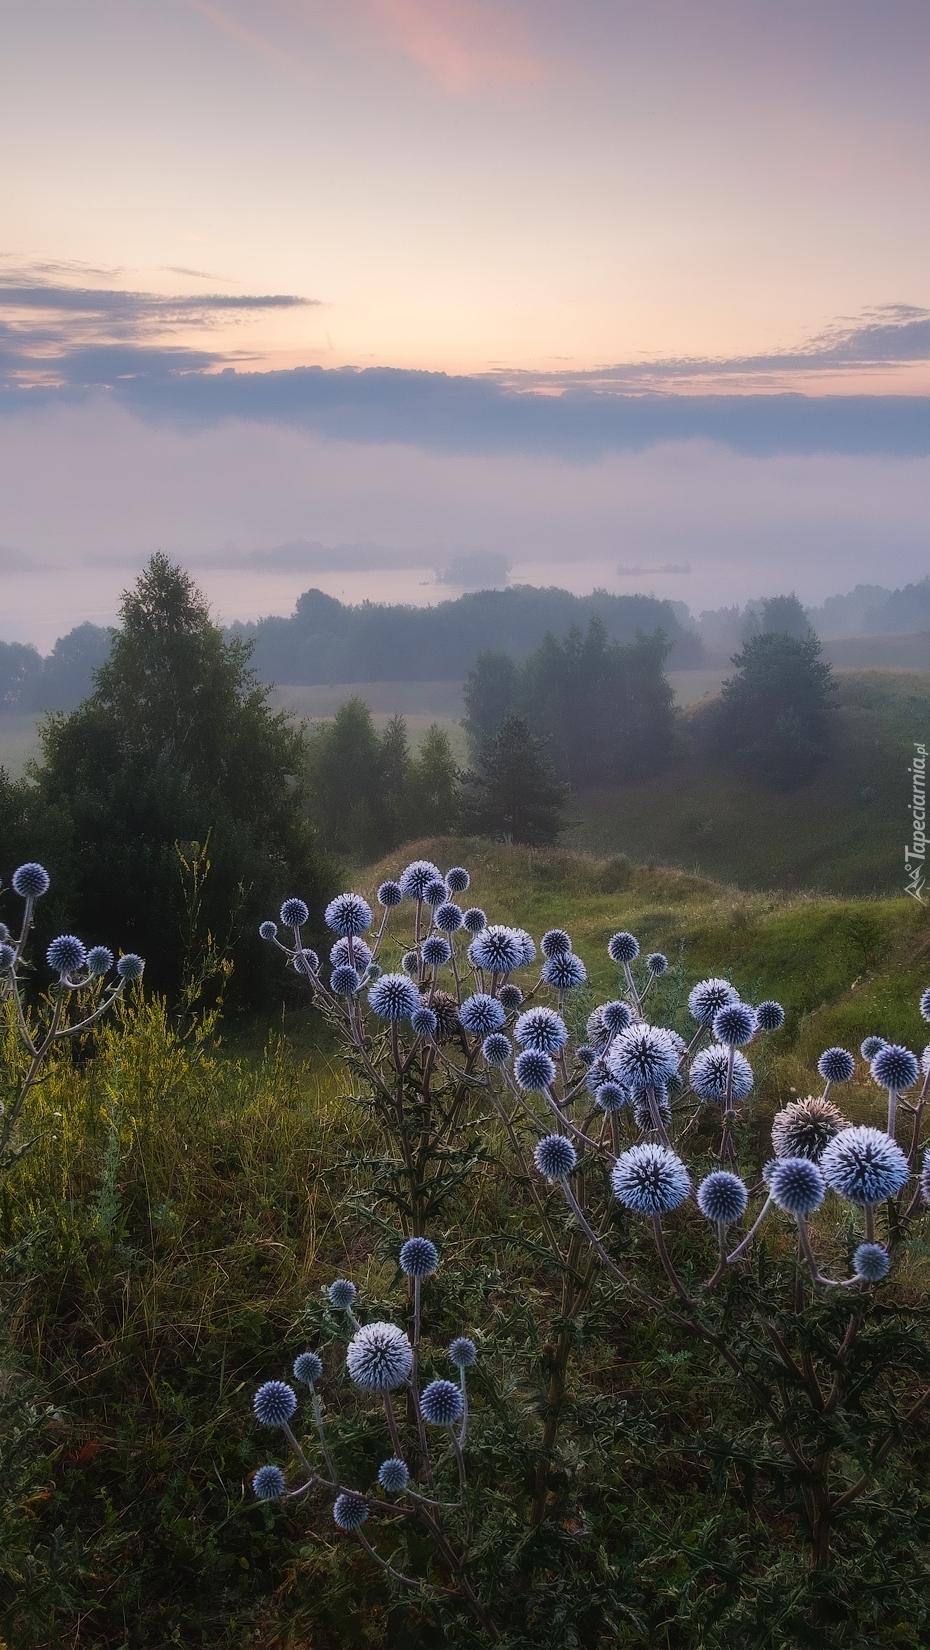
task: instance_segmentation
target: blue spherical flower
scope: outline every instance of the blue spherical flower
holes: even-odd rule
[[[617,1036],[628,1028],[632,1023],[632,1013],[628,1005],[623,1000],[616,1000],[604,1004],[597,1012],[599,1016],[599,1027],[611,1037]]]
[[[387,1494],[401,1494],[407,1487],[410,1475],[406,1464],[400,1457],[391,1457],[382,1462],[378,1472],[378,1481]]]
[[[766,1032],[776,1031],[784,1024],[785,1016],[784,1010],[780,1004],[772,1000],[765,1000],[756,1007],[756,1023],[759,1030]]]
[[[261,923],[259,927],[259,933],[261,938],[266,941],[272,941],[276,938],[278,930],[277,924],[272,921],[266,920]]]
[[[398,882],[404,897],[419,900],[423,899],[427,888],[434,882],[443,882],[441,874],[435,865],[425,860],[418,860],[410,864],[404,871]]]
[[[554,1133],[544,1137],[534,1149],[534,1160],[539,1171],[547,1178],[553,1180],[561,1180],[567,1178],[577,1166],[577,1154],[571,1141],[565,1136]]]
[[[664,954],[656,952],[648,955],[646,960],[647,968],[651,974],[657,977],[661,976],[667,971],[669,966],[667,957]]]
[[[309,915],[308,908],[304,901],[293,896],[283,902],[280,912],[280,920],[286,927],[298,928],[307,922]]]
[[[435,1012],[429,1006],[423,1005],[415,1011],[411,1017],[411,1026],[417,1036],[432,1038],[435,1035],[438,1023]]]
[[[120,979],[128,983],[140,979],[144,971],[144,960],[135,953],[126,953],[118,959],[116,967]]]
[[[411,950],[403,955],[402,960],[402,967],[405,973],[415,978],[419,978],[420,968],[420,958],[419,953],[415,950]]]
[[[543,955],[547,959],[555,955],[571,953],[572,945],[570,937],[566,931],[557,928],[547,931],[543,936],[541,942],[541,948]]]
[[[317,974],[319,969],[319,959],[316,953],[310,948],[305,947],[296,951],[292,959],[292,965],[297,973],[305,977],[311,978]]]
[[[818,1071],[825,1081],[832,1083],[845,1083],[852,1077],[855,1067],[853,1055],[841,1047],[831,1047],[822,1053],[818,1061]]]
[[[909,1088],[916,1082],[919,1072],[919,1063],[911,1051],[901,1045],[885,1044],[871,1060],[870,1067],[873,1078],[882,1086],[889,1090],[901,1092]]]
[[[299,1381],[312,1388],[321,1379],[323,1372],[322,1362],[318,1355],[311,1351],[306,1351],[297,1356],[293,1365],[293,1375]]]
[[[327,906],[325,912],[325,922],[330,929],[341,936],[354,936],[361,935],[371,926],[372,912],[368,902],[356,892],[346,892],[335,897]]]
[[[445,878],[446,885],[450,892],[460,894],[466,891],[470,884],[470,873],[463,867],[456,866],[450,869]]]
[[[756,1019],[754,1010],[739,1001],[722,1006],[714,1016],[712,1024],[714,1034],[718,1041],[728,1046],[736,1047],[744,1045],[750,1041],[756,1029]]]
[[[460,1420],[464,1413],[464,1400],[460,1387],[456,1384],[444,1379],[438,1379],[430,1383],[421,1394],[420,1406],[424,1419],[433,1426],[450,1427]]]
[[[613,1080],[613,1074],[602,1057],[596,1057],[586,1072],[584,1080],[586,1088],[591,1096],[595,1096],[598,1088],[605,1082]]]
[[[284,1495],[286,1488],[286,1481],[282,1470],[274,1465],[265,1465],[258,1469],[252,1478],[252,1485],[253,1491],[257,1498],[264,1501],[269,1501],[278,1499]]]
[[[423,1278],[435,1272],[439,1263],[438,1250],[430,1240],[424,1237],[419,1236],[408,1239],[402,1246],[399,1259],[401,1268],[406,1275],[415,1278]]]
[[[365,941],[359,938],[353,938],[351,942],[351,953],[349,937],[344,937],[335,942],[330,951],[330,962],[334,967],[343,965],[347,963],[361,970],[367,967],[371,963],[373,953]]]
[[[475,966],[494,973],[507,973],[521,966],[524,953],[522,944],[514,930],[503,925],[491,925],[472,941],[468,954]]]
[[[259,1423],[268,1427],[280,1427],[290,1421],[297,1408],[297,1397],[292,1387],[288,1383],[272,1380],[263,1384],[256,1393],[253,1402],[253,1410]]]
[[[376,1322],[364,1326],[356,1332],[349,1343],[346,1360],[349,1376],[355,1384],[364,1390],[383,1393],[404,1384],[409,1378],[413,1367],[413,1352],[407,1335],[392,1323]]]
[[[499,1032],[493,1032],[485,1038],[482,1045],[482,1053],[485,1060],[488,1064],[496,1066],[505,1066],[509,1060],[511,1053],[511,1044],[507,1036]]]
[[[870,1035],[865,1038],[861,1045],[860,1051],[863,1058],[870,1062],[886,1043],[885,1039],[875,1035]]]
[[[718,1011],[724,1006],[738,1002],[738,994],[735,989],[728,981],[717,978],[709,978],[698,983],[690,992],[688,1002],[691,1017],[704,1026],[711,1026]]]
[[[43,896],[47,891],[50,884],[50,879],[44,867],[35,862],[26,862],[13,873],[12,882],[13,889],[21,898],[34,900]]]
[[[786,1212],[797,1217],[805,1217],[815,1211],[823,1201],[826,1188],[824,1178],[819,1167],[809,1159],[800,1157],[786,1157],[777,1159],[766,1166],[765,1178],[773,1201]]]
[[[722,1170],[713,1172],[705,1178],[698,1189],[697,1200],[701,1212],[711,1221],[728,1224],[740,1218],[745,1212],[748,1201],[748,1191],[742,1180],[735,1174]]]
[[[705,1102],[720,1102],[725,1100],[730,1051],[723,1045],[715,1044],[701,1051],[694,1059],[690,1074],[692,1090]],[[752,1090],[754,1080],[751,1066],[745,1056],[734,1050],[731,1089],[731,1098],[737,1104],[746,1099]]]
[[[333,1509],[333,1518],[337,1527],[347,1532],[353,1532],[359,1529],[369,1516],[369,1509],[365,1497],[357,1491],[343,1491],[337,1496]]]
[[[82,968],[86,962],[86,951],[84,945],[75,935],[62,935],[53,940],[48,947],[46,955],[49,966],[63,977],[70,975]]]
[[[358,971],[350,965],[344,963],[331,971],[330,986],[334,994],[341,996],[352,996],[358,991],[361,985],[361,977]]]
[[[536,954],[535,944],[529,933],[525,930],[517,928],[513,930],[521,949],[521,966],[528,966],[535,960]]]
[[[424,891],[423,898],[425,903],[435,910],[447,900],[447,889],[444,881],[437,879],[429,883]]]
[[[430,968],[436,968],[444,966],[449,962],[452,954],[449,942],[439,934],[430,936],[422,942],[421,953],[424,964]]]
[[[930,987],[925,989],[920,998],[919,1006],[921,1015],[925,1020],[930,1021]]]
[[[404,896],[400,884],[393,880],[387,880],[380,885],[377,891],[377,900],[384,909],[390,909],[399,905],[402,901]]]
[[[461,1336],[454,1339],[448,1349],[448,1355],[453,1365],[460,1370],[464,1370],[473,1366],[477,1359],[478,1353],[474,1342],[469,1337]]]
[[[0,972],[4,972],[8,970],[15,961],[16,957],[15,947],[3,941],[0,945]]]
[[[909,1178],[908,1159],[889,1135],[875,1128],[861,1125],[846,1129],[836,1135],[824,1151],[820,1166],[826,1181],[839,1195],[856,1204],[866,1206],[882,1202],[896,1195]]]
[[[479,908],[473,907],[465,910],[463,914],[463,925],[469,934],[476,935],[481,933],[487,928],[487,920],[485,912]]]
[[[656,1143],[647,1142],[636,1145],[624,1152],[615,1162],[611,1175],[612,1190],[621,1204],[635,1212],[650,1215],[663,1215],[677,1208],[690,1193],[690,1181],[686,1167],[680,1158],[668,1148]]]
[[[462,1025],[466,1030],[483,1036],[500,1029],[506,1018],[504,1008],[496,998],[487,993],[477,993],[463,1001],[459,1010],[459,1018]]]
[[[610,1073],[625,1086],[631,1088],[652,1086],[665,1082],[678,1072],[679,1053],[669,1035],[664,1029],[643,1024],[636,1024],[629,1027],[614,1039],[606,1058]]]
[[[549,1055],[543,1052],[531,1049],[525,1049],[518,1055],[514,1064],[514,1075],[519,1086],[526,1092],[542,1092],[551,1086],[555,1079],[555,1067]]]
[[[572,953],[558,953],[545,961],[542,971],[543,979],[555,989],[561,992],[578,988],[586,982],[587,975],[585,966],[581,959]]]
[[[633,935],[625,930],[613,935],[608,944],[608,954],[614,962],[621,965],[631,963],[639,954],[639,943]]]
[[[522,1046],[553,1054],[564,1047],[568,1040],[568,1030],[561,1016],[547,1006],[533,1007],[518,1018],[514,1030],[515,1040]]]
[[[114,966],[114,955],[106,946],[94,946],[88,951],[86,961],[91,974],[98,977],[106,975]]]
[[[512,983],[502,985],[498,993],[498,998],[502,1006],[508,1014],[516,1010],[523,1001],[523,993],[520,987]]]
[[[596,1061],[598,1057],[595,1049],[585,1044],[577,1046],[575,1053],[576,1059],[583,1067],[588,1068]]]
[[[853,1256],[853,1268],[855,1275],[864,1281],[874,1283],[881,1282],[890,1270],[890,1258],[887,1251],[882,1245],[872,1242],[864,1242],[858,1246]]]
[[[631,1103],[631,1096],[628,1090],[616,1082],[608,1081],[598,1087],[595,1094],[595,1101],[598,1107],[608,1114],[616,1112]]]
[[[434,924],[442,933],[449,934],[459,931],[463,924],[463,913],[459,906],[453,902],[445,901],[436,908],[433,918]]]
[[[327,1296],[334,1309],[344,1311],[350,1310],[357,1296],[356,1286],[348,1279],[337,1279],[327,1287]]]
[[[413,983],[405,974],[389,973],[383,975],[373,984],[368,993],[368,1001],[374,1013],[387,1021],[397,1021],[410,1018],[420,1005],[420,995]]]

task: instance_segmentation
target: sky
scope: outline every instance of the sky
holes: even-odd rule
[[[149,553],[161,547],[194,571],[222,620],[286,610],[310,583],[350,599],[434,601],[456,592],[436,572],[491,553],[520,581],[655,592],[703,609],[792,588],[809,603],[862,581],[901,585],[930,571],[930,8],[918,0],[339,0],[0,0],[5,65],[0,186],[0,637],[48,645],[75,622],[112,620],[121,591]]]

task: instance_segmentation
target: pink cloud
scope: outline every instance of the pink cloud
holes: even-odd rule
[[[391,48],[413,61],[450,94],[461,94],[484,89],[507,91],[533,88],[548,78],[542,58],[530,48],[514,8],[479,0],[360,0],[367,21]]]

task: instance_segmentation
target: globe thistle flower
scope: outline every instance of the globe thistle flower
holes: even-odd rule
[[[476,1345],[469,1337],[461,1336],[454,1339],[448,1349],[448,1355],[453,1365],[461,1371],[471,1367],[475,1364],[478,1355]]]
[[[607,950],[611,960],[620,965],[631,963],[639,954],[639,943],[631,933],[623,931],[613,935],[608,944]]]
[[[822,1053],[818,1061],[818,1071],[827,1083],[845,1083],[852,1077],[855,1067],[853,1055],[841,1047],[831,1047]]]
[[[443,881],[441,874],[435,865],[425,860],[418,860],[410,864],[401,875],[399,883],[403,896],[410,899],[421,900],[430,884]]]
[[[925,1154],[920,1176],[920,1186],[923,1199],[925,1203],[930,1203],[930,1148]]]
[[[668,959],[664,954],[656,952],[648,955],[646,959],[646,965],[649,972],[656,977],[662,976],[668,969]]]
[[[543,979],[551,986],[560,992],[576,989],[585,983],[587,976],[585,965],[580,958],[572,953],[558,953],[545,961],[542,971]]]
[[[336,1310],[350,1311],[357,1297],[357,1289],[351,1281],[346,1279],[336,1279],[328,1287],[326,1293],[331,1306]]]
[[[264,1465],[257,1470],[252,1479],[253,1492],[259,1500],[268,1501],[279,1499],[284,1495],[286,1488],[286,1481],[283,1473],[280,1468],[274,1465]]]
[[[664,1215],[677,1208],[689,1195],[690,1180],[684,1163],[671,1149],[656,1143],[641,1143],[630,1148],[617,1159],[611,1173],[611,1182],[614,1194],[623,1206],[635,1212],[648,1215]]]
[[[632,1023],[632,1013],[627,1003],[621,1000],[614,1000],[603,1005],[600,1009],[594,1012],[599,1015],[599,1024],[605,1034],[611,1037],[617,1036],[627,1029]]]
[[[605,1082],[613,1080],[613,1074],[603,1058],[598,1056],[585,1073],[585,1086],[591,1096],[595,1096],[598,1088]]]
[[[819,1167],[807,1158],[799,1157],[776,1158],[765,1168],[765,1178],[772,1200],[786,1212],[796,1217],[804,1218],[815,1211],[822,1203],[826,1189],[824,1178]]]
[[[531,936],[525,929],[517,928],[514,932],[522,949],[521,966],[528,966],[533,963],[536,957],[536,946]]]
[[[141,978],[145,968],[144,960],[135,953],[126,953],[118,959],[116,967],[119,978],[128,984]]]
[[[410,1475],[406,1464],[400,1457],[390,1457],[383,1462],[379,1468],[378,1475],[378,1482],[386,1493],[395,1495],[400,1494],[407,1488]]]
[[[730,1059],[730,1049],[720,1044],[713,1044],[700,1052],[693,1061],[690,1074],[691,1087],[701,1100],[710,1103],[721,1103],[725,1100]],[[731,1089],[731,1098],[736,1103],[741,1103],[752,1091],[754,1081],[752,1069],[747,1058],[738,1051],[734,1049]]]
[[[505,1010],[508,1014],[516,1010],[523,1001],[523,993],[520,987],[515,984],[509,983],[502,986],[498,993],[498,999]]]
[[[466,1030],[483,1036],[500,1029],[506,1018],[505,1010],[497,998],[487,993],[477,993],[463,1001],[459,1009],[459,1021]]]
[[[570,936],[563,930],[558,928],[547,931],[543,936],[541,942],[542,955],[547,959],[555,955],[571,953],[572,948]]]
[[[464,1412],[464,1399],[460,1387],[456,1384],[444,1379],[437,1379],[430,1383],[421,1394],[420,1407],[424,1418],[429,1424],[439,1427],[450,1427],[462,1419]]]
[[[371,908],[366,900],[355,892],[346,892],[335,897],[325,908],[325,922],[330,929],[341,936],[359,936],[371,926],[372,918]]]
[[[548,1179],[555,1181],[566,1179],[577,1167],[577,1154],[571,1141],[563,1135],[555,1133],[545,1136],[534,1149],[534,1160],[539,1171]]]
[[[738,1001],[722,1006],[715,1015],[712,1022],[713,1032],[718,1041],[730,1047],[737,1047],[747,1044],[751,1039],[756,1029],[756,1019],[754,1009]]]
[[[756,1024],[758,1029],[765,1032],[777,1031],[784,1024],[785,1016],[784,1010],[780,1004],[772,1000],[765,1000],[756,1007]]]
[[[90,973],[96,977],[103,977],[114,967],[114,954],[106,947],[101,945],[92,947],[88,952],[86,960]]]
[[[10,931],[5,923],[0,922],[0,943],[9,943],[12,937]]]
[[[872,1242],[864,1242],[858,1246],[853,1256],[853,1270],[856,1276],[865,1282],[874,1283],[882,1281],[890,1270],[890,1258],[887,1251],[882,1245]]]
[[[576,1048],[575,1054],[577,1060],[583,1067],[588,1068],[595,1062],[598,1057],[595,1049],[586,1044],[582,1044]]]
[[[364,940],[353,938],[351,953],[349,948],[351,944],[347,936],[337,940],[331,948],[330,953],[330,962],[334,967],[343,965],[347,963],[361,970],[366,968],[372,961],[372,951]]]
[[[377,891],[377,901],[386,910],[397,907],[402,901],[404,896],[400,884],[393,880],[387,880],[380,885]]]
[[[628,1091],[616,1082],[609,1081],[599,1085],[594,1096],[596,1105],[608,1115],[617,1112],[630,1103],[631,1097]]]
[[[661,1028],[635,1023],[614,1039],[605,1058],[612,1076],[629,1088],[656,1086],[676,1074],[679,1056],[667,1033]]]
[[[319,971],[319,959],[315,951],[310,948],[302,948],[292,957],[292,964],[296,972],[305,977],[314,977]]]
[[[420,1005],[420,997],[414,984],[405,974],[388,973],[381,976],[371,987],[368,993],[368,1001],[373,1012],[381,1018],[392,1022],[409,1019]]]
[[[402,1385],[409,1379],[413,1366],[413,1352],[407,1335],[392,1323],[376,1322],[364,1326],[356,1331],[347,1349],[346,1363],[350,1379],[363,1390],[383,1393]]]
[[[354,1491],[343,1491],[336,1498],[333,1509],[333,1518],[337,1527],[346,1532],[353,1532],[359,1529],[369,1516],[369,1509],[366,1499],[361,1493]]]
[[[423,901],[434,910],[446,902],[448,891],[444,882],[440,877],[428,883],[423,894]]]
[[[416,1010],[411,1017],[411,1025],[415,1035],[432,1039],[435,1035],[438,1023],[436,1014],[429,1006],[424,1004]]]
[[[35,862],[27,862],[13,871],[12,884],[14,892],[22,898],[34,900],[43,896],[47,891],[50,884],[50,879],[44,867]]]
[[[862,1057],[866,1060],[870,1062],[886,1043],[885,1039],[876,1035],[870,1035],[863,1040],[860,1050]]]
[[[543,1092],[551,1086],[555,1079],[555,1067],[549,1055],[543,1052],[532,1049],[525,1049],[518,1055],[514,1064],[514,1075],[519,1086],[526,1092]]]
[[[445,879],[446,885],[450,892],[460,894],[466,891],[470,884],[470,873],[463,867],[453,867],[448,872]]]
[[[352,966],[348,964],[342,964],[331,971],[330,986],[335,995],[348,997],[354,995],[360,988],[362,982],[359,972]]]
[[[296,1379],[309,1387],[313,1388],[323,1375],[323,1363],[317,1354],[311,1351],[306,1351],[297,1356],[293,1365],[293,1374]]]
[[[16,952],[13,946],[3,941],[0,945],[0,972],[5,972],[12,966],[16,959]]]
[[[415,950],[411,950],[404,954],[402,958],[402,968],[405,973],[415,978],[419,978],[420,968],[420,958],[419,953]]]
[[[930,1021],[930,986],[924,990],[921,996],[919,1002],[920,1013],[926,1021]]]
[[[739,1219],[745,1212],[748,1201],[748,1191],[743,1181],[735,1174],[723,1170],[710,1173],[698,1188],[697,1195],[698,1206],[707,1219],[718,1223],[729,1224]]]
[[[483,932],[487,926],[486,914],[480,908],[474,907],[465,910],[463,914],[463,925],[470,934],[477,935]]]
[[[294,1415],[297,1407],[297,1397],[292,1387],[287,1383],[275,1379],[263,1384],[257,1391],[253,1400],[254,1414],[261,1425],[271,1428],[285,1426]]]
[[[886,1089],[899,1093],[909,1088],[916,1082],[919,1071],[919,1063],[911,1051],[900,1045],[886,1043],[874,1056],[870,1063],[871,1073],[876,1082]]]
[[[463,926],[463,913],[459,906],[453,902],[445,901],[435,909],[433,919],[435,925],[442,933],[449,934],[456,932]]]
[[[850,1127],[849,1122],[831,1101],[813,1097],[791,1102],[775,1115],[772,1128],[772,1143],[778,1157],[802,1157],[818,1164],[826,1148],[841,1131]]]
[[[439,934],[429,936],[423,942],[421,948],[422,959],[426,966],[432,969],[444,966],[449,963],[452,954],[451,947],[446,939]]]
[[[631,1099],[633,1118],[636,1125],[643,1133],[654,1132],[653,1104],[657,1112],[659,1119],[666,1128],[672,1123],[672,1112],[667,1088],[663,1085],[659,1085],[649,1090],[638,1089],[632,1092]]]
[[[52,941],[47,949],[46,958],[49,966],[64,978],[76,972],[86,964],[86,953],[84,945],[75,935],[61,935]]]
[[[602,1006],[598,1006],[589,1014],[586,1024],[586,1036],[589,1043],[594,1045],[596,1049],[601,1049],[605,1043],[609,1041],[611,1035],[604,1026]]]
[[[501,1032],[493,1032],[485,1038],[482,1045],[482,1054],[487,1063],[494,1066],[503,1066],[507,1064],[510,1058],[512,1046],[508,1037]]]
[[[729,981],[713,977],[700,982],[692,988],[688,1000],[689,1011],[693,1019],[703,1026],[708,1027],[713,1025],[714,1017],[722,1007],[739,1002],[738,994]]]
[[[280,911],[280,921],[284,926],[296,929],[301,927],[308,921],[309,911],[305,902],[299,898],[293,897],[284,901]]]
[[[400,1251],[399,1261],[402,1270],[407,1276],[421,1279],[435,1273],[439,1263],[439,1254],[435,1245],[426,1237],[412,1237],[405,1242]]]
[[[514,930],[503,925],[491,925],[472,941],[468,954],[475,966],[490,972],[504,974],[508,973],[520,966],[523,958],[523,947]]]
[[[436,989],[429,1000],[429,1004],[437,1019],[436,1038],[440,1045],[449,1042],[456,1034],[459,1028],[458,1005],[454,995]]]
[[[514,1039],[522,1046],[553,1054],[564,1048],[568,1040],[568,1030],[561,1016],[548,1007],[540,1006],[532,1008],[519,1017],[514,1028]]]
[[[820,1166],[826,1181],[839,1195],[856,1204],[865,1206],[874,1205],[896,1195],[909,1178],[907,1158],[890,1136],[873,1127],[858,1125],[844,1130],[833,1139],[824,1151]]]

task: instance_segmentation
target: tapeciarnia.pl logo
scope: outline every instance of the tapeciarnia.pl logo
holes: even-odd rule
[[[912,799],[910,805],[912,820],[912,845],[905,848],[905,893],[924,903],[923,889],[924,885],[923,865],[926,854],[926,799],[925,786],[926,764],[926,744],[915,742],[912,763],[909,771],[912,776]]]

